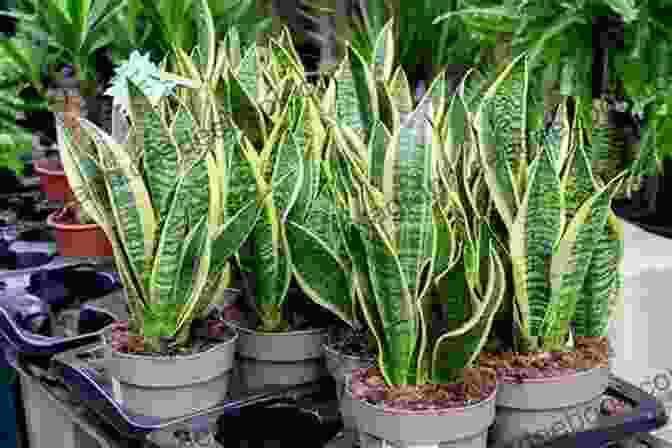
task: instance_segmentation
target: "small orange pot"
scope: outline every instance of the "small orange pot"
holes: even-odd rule
[[[56,222],[53,217],[59,212],[54,212],[47,217],[47,225],[55,230],[55,237],[60,256],[81,257],[108,256],[113,256],[112,246],[104,232],[97,224],[68,224]]]
[[[34,169],[40,179],[41,187],[49,200],[54,201],[65,201],[67,196],[72,196],[72,192],[67,177],[59,160],[53,159],[42,159],[34,162]]]

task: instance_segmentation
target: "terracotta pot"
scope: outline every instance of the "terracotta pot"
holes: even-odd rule
[[[55,236],[59,253],[61,256],[80,257],[91,257],[98,256],[109,257],[113,256],[112,246],[104,232],[97,224],[68,224],[56,222],[54,218],[56,211],[47,217],[47,225],[55,230]]]
[[[59,160],[53,159],[42,159],[34,162],[34,171],[39,175],[41,187],[49,200],[56,201],[65,201],[66,197],[71,196],[72,192],[68,182],[67,177]]]

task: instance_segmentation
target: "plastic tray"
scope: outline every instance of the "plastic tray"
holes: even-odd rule
[[[49,319],[71,306],[77,300],[98,298],[117,290],[121,285],[115,274],[104,273],[89,271],[85,276],[87,281],[82,281],[78,292],[74,286],[75,280],[72,274],[76,269],[84,267],[89,268],[89,265],[78,265],[52,270],[43,270],[4,280],[4,289],[0,295],[0,334],[6,343],[11,344],[12,350],[25,355],[46,357],[78,347],[100,342],[101,336],[118,317],[108,311],[86,303],[74,309],[73,315],[76,319],[77,335],[67,337],[47,336],[31,332],[30,323],[37,319]],[[96,292],[86,294],[86,288]],[[69,284],[63,281],[69,275]]]
[[[87,406],[117,430],[125,438],[143,438],[152,432],[172,427],[197,427],[219,416],[238,414],[243,407],[264,406],[281,403],[295,404],[310,397],[316,401],[334,399],[336,388],[332,378],[327,376],[315,382],[297,386],[281,387],[271,387],[261,391],[231,390],[229,399],[216,406],[205,411],[175,419],[161,419],[150,416],[137,415],[125,409],[123,405],[114,399],[113,386],[111,382],[102,371],[87,364],[86,359],[96,355],[101,349],[100,345],[93,347],[83,347],[56,355],[52,360],[52,371],[72,392],[83,400]]]
[[[584,431],[569,433],[547,441],[539,446],[551,448],[600,447],[626,440],[639,433],[647,433],[663,427],[668,421],[668,416],[664,404],[652,395],[624,380],[612,375],[605,395],[622,400],[633,407],[631,411],[621,415],[605,417],[600,427]]]

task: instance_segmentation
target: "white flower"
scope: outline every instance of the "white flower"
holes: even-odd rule
[[[128,79],[139,87],[148,98],[152,104],[156,105],[161,98],[171,94],[176,85],[174,81],[163,79],[161,78],[159,69],[149,58],[149,53],[142,55],[136,49],[130,56],[128,60],[115,69],[115,75],[111,82],[111,86],[105,91],[105,95],[114,97],[114,104],[120,105],[121,111],[128,116],[129,105]]]

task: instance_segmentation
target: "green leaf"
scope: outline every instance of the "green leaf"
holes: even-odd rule
[[[562,199],[560,183],[551,157],[544,147],[535,161],[535,168],[530,177],[526,193],[511,231],[510,242],[510,250],[513,269],[515,298],[521,313],[524,334],[530,336],[541,336],[543,320],[551,297],[548,282],[549,271],[547,262],[553,247],[560,237],[561,227]]]
[[[447,384],[459,379],[464,367],[472,366],[486,343],[496,314],[502,305],[506,288],[506,276],[501,260],[494,247],[490,246],[490,251],[488,276],[488,286],[481,300],[476,299],[477,293],[467,285],[467,289],[471,295],[472,303],[478,303],[477,309],[473,309],[469,319],[457,328],[442,335],[436,342],[432,356],[432,374],[431,379],[433,384]],[[455,306],[456,311],[460,310],[460,302],[449,303],[449,307]]]
[[[350,283],[345,271],[344,261],[340,260],[334,249],[337,242],[324,240],[310,229],[292,221],[287,221],[287,234],[288,250],[292,253],[292,257],[295,276],[302,289],[311,299],[324,308],[329,310],[350,325],[354,325],[354,316],[349,288]]]
[[[586,273],[585,280],[579,292],[574,319],[577,336],[589,337],[596,336],[605,336],[608,328],[611,308],[610,300],[615,290],[623,287],[619,284],[620,274],[620,265],[624,255],[624,248],[622,231],[616,217],[612,213],[603,232],[599,232],[595,243],[593,256]]]
[[[604,232],[604,228],[611,209],[611,200],[615,190],[621,185],[623,178],[621,174],[594,195],[581,206],[573,220],[571,221],[558,244],[551,262],[551,273],[550,280],[552,291],[551,304],[546,311],[544,318],[544,338],[549,344],[557,346],[563,343],[568,330],[569,322],[573,319],[578,299],[578,294],[585,280],[586,273],[591,263],[599,236]]]

